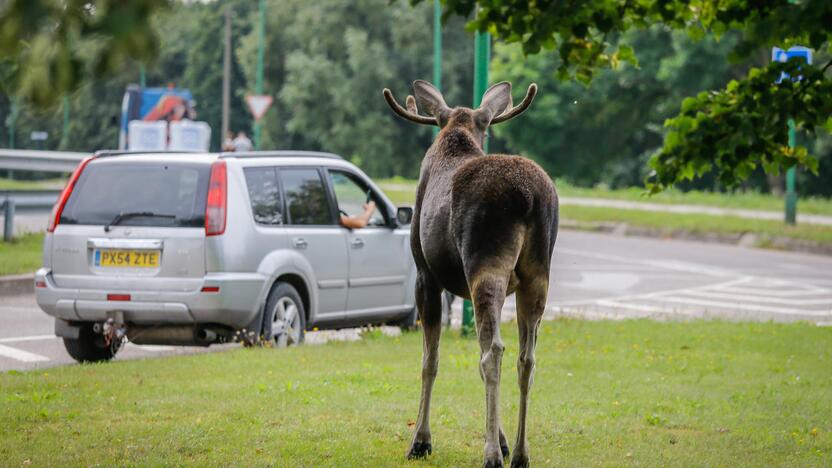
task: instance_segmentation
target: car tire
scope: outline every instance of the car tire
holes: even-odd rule
[[[65,349],[72,358],[79,362],[97,362],[108,361],[114,358],[121,346],[121,342],[106,345],[103,335],[94,332],[92,323],[82,324],[79,330],[79,336],[77,339],[67,338],[63,338]]]
[[[274,286],[268,298],[264,311],[262,329],[263,342],[272,344],[276,347],[283,347],[302,344],[304,340],[306,323],[304,305],[298,292],[290,283],[278,282]],[[290,315],[287,323],[286,314]]]

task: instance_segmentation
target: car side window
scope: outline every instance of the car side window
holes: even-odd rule
[[[278,183],[276,172],[273,167],[251,167],[243,169],[250,198],[253,215],[255,220],[258,224],[271,225],[279,225],[283,224],[283,208],[282,197]]]
[[[311,168],[280,168],[279,173],[285,196],[288,214],[288,222],[293,225],[332,225],[333,221],[325,187],[317,169]]]
[[[335,170],[329,170],[329,174],[340,213],[346,216],[356,216],[361,215],[364,211],[364,205],[368,200],[368,189],[350,174]],[[374,194],[370,193],[370,200],[375,201],[377,206],[368,223],[368,226],[382,226],[386,225],[385,218],[381,211],[381,206],[376,198]]]

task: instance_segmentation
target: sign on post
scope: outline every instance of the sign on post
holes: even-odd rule
[[[785,211],[784,215],[786,224],[796,225],[797,203],[798,198],[796,190],[796,171],[794,166],[787,170],[786,177]],[[812,53],[811,49],[801,46],[793,46],[786,50],[776,47],[772,47],[772,62],[786,62],[792,59],[804,60],[807,65],[812,65]],[[796,139],[795,124],[793,120],[789,119],[789,128],[788,139],[790,148],[794,148]],[[779,83],[785,79],[791,79],[787,73],[783,72],[776,82]],[[801,76],[797,76],[795,80],[800,81]]]
[[[776,47],[772,47],[772,62],[786,62],[792,59],[802,59],[806,64],[811,65],[812,63],[812,50],[803,46],[793,46],[786,50]],[[778,80],[778,84],[782,80],[790,78],[784,71]],[[802,77],[797,77],[798,81]]]
[[[44,141],[48,139],[48,132],[44,131],[32,131],[30,135],[30,139],[33,141]]]
[[[273,102],[273,97],[269,95],[247,95],[245,99],[251,113],[256,121],[260,120],[269,108]]]

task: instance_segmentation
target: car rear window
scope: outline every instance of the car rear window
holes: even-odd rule
[[[96,164],[91,162],[81,174],[60,218],[61,224],[108,225],[120,214],[135,213],[145,213],[145,215],[123,217],[118,225],[174,227],[204,227],[205,208],[210,166],[202,164],[167,162],[139,163],[108,162]],[[152,213],[157,216],[151,216],[146,213]]]

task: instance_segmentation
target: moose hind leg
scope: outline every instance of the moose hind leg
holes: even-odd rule
[[[484,467],[504,467],[503,456],[500,442],[499,387],[501,375],[501,364],[504,347],[500,333],[500,316],[505,297],[507,286],[507,275],[503,277],[489,275],[474,278],[472,292],[477,324],[478,339],[480,344],[481,354],[480,370],[485,383],[486,395],[486,438],[484,452]]]
[[[548,278],[539,277],[529,284],[520,286],[517,291],[517,317],[519,332],[519,354],[517,363],[518,379],[520,390],[519,412],[517,437],[511,461],[511,468],[529,466],[529,452],[526,434],[526,421],[530,388],[532,384],[535,367],[535,351],[538,329],[545,308],[548,286]]]
[[[416,289],[416,303],[422,325],[423,337],[422,385],[418,419],[412,441],[407,453],[407,459],[422,458],[432,453],[432,444],[430,428],[430,406],[432,390],[438,367],[438,350],[441,331],[441,290],[432,279],[420,273],[417,278]]]

